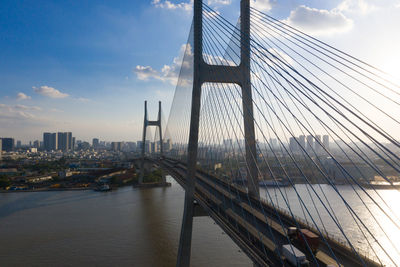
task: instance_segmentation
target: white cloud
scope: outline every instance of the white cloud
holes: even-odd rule
[[[193,6],[193,0],[190,0],[190,2],[184,2],[176,3],[176,4],[171,2],[167,0],[163,1],[159,0],[153,0],[152,3],[155,7],[160,8],[172,10],[175,10],[179,9],[187,11],[191,11]]]
[[[174,3],[168,0],[154,0],[151,2],[155,7],[160,8],[172,10],[183,10],[189,12],[191,12],[193,7],[193,0],[189,0],[189,2],[182,2]],[[216,7],[220,6],[229,5],[231,4],[231,0],[208,0],[207,3],[209,6]],[[260,0],[263,2],[269,0]]]
[[[337,8],[333,9],[342,12],[349,12],[365,14],[369,13],[373,11],[377,8],[376,6],[370,3],[369,3],[365,0],[345,0],[339,4]]]
[[[38,88],[34,87],[33,86],[34,91],[39,94],[45,96],[52,98],[65,98],[69,96],[68,94],[60,92],[60,91],[52,87],[46,86],[42,86]]]
[[[0,114],[0,120],[6,120],[4,119],[10,120],[15,119],[13,120],[20,119],[26,119],[35,118],[35,114],[29,113],[32,111],[38,111],[42,110],[40,107],[34,106],[17,105],[13,106],[8,105],[4,104],[0,104],[1,113]]]
[[[293,26],[310,34],[317,35],[331,35],[335,33],[343,32],[347,31],[351,29],[353,25],[353,21],[347,17],[337,9],[334,9],[330,11],[322,9],[311,8],[303,5],[301,5],[291,12],[289,16],[285,22]]]
[[[171,65],[164,65],[160,71],[155,70],[150,66],[143,66],[137,65],[133,71],[137,75],[137,79],[147,81],[145,80],[154,79],[159,80],[164,82],[168,82],[173,85],[177,85],[177,79],[178,79],[181,68],[183,68],[186,70],[192,68],[192,64],[193,58],[190,45],[188,44],[183,44],[180,49],[179,56],[174,58]],[[184,60],[185,51],[188,49],[186,53],[186,57]]]
[[[231,4],[231,0],[208,0],[207,4],[211,6],[212,5],[229,5]]]
[[[18,101],[23,100],[27,100],[31,99],[31,97],[21,92],[17,94],[17,99]]]
[[[275,48],[270,48],[267,50],[277,58],[271,59],[271,61],[276,63],[277,64],[281,64],[285,63],[289,65],[293,66],[294,62],[294,60],[287,54],[282,51]]]
[[[147,80],[150,78],[160,79],[161,80],[160,74],[150,66],[143,66],[137,65],[134,71],[132,72],[136,73],[137,76],[139,80]]]
[[[33,106],[19,105],[20,104],[16,105],[15,104],[14,108],[20,110],[27,110],[36,111],[40,111],[43,109],[37,106]]]
[[[264,11],[265,12],[271,10],[272,6],[271,1],[269,0],[251,0],[250,4],[251,6],[252,7],[260,11]]]

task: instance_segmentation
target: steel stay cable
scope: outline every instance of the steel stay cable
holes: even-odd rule
[[[236,135],[236,131],[235,131],[232,123],[231,120],[229,120],[234,133],[236,137],[236,141],[238,139]],[[253,208],[253,206],[248,195],[247,194],[248,200],[249,206]],[[266,255],[266,251],[264,245],[265,244],[262,244],[263,250],[264,248],[264,252]],[[226,129],[228,129],[228,127],[226,125],[226,120],[223,120],[225,124]],[[271,229],[271,228],[268,224],[269,231],[273,231]],[[272,232],[270,233],[275,241],[275,237],[272,234]],[[240,151],[242,154],[242,156],[244,156],[242,151],[240,149]],[[219,102],[219,100],[218,102],[218,106],[221,106]],[[255,221],[255,217],[253,213],[253,218]],[[206,43],[205,44],[208,48],[208,44]],[[278,255],[280,255],[280,253],[278,250]],[[216,106],[215,103],[214,103],[215,107]],[[246,163],[247,169],[248,167]],[[212,90],[211,94],[213,92]],[[262,240],[261,236],[260,237]],[[218,98],[216,99],[218,100]],[[227,112],[226,114],[228,114]],[[220,109],[221,111],[221,108]],[[224,117],[225,119],[225,116]],[[259,233],[260,235],[260,232]]]
[[[340,193],[339,195],[341,196]],[[351,207],[350,206],[350,208],[351,208]],[[351,244],[350,243],[350,245],[351,245]]]
[[[344,55],[365,65],[382,73],[382,74],[389,75],[389,74],[371,65],[336,48],[301,31],[268,15],[265,13],[254,8],[250,7],[251,10],[254,10],[270,19],[268,19],[268,22],[272,20],[274,24],[278,24],[277,22],[285,26],[285,27],[280,26],[278,26],[282,28],[309,42],[334,55],[356,66],[389,83],[396,87],[400,88],[400,86],[382,77],[381,77],[377,74],[371,72],[348,60],[339,56],[333,52],[328,49],[318,45],[304,37],[291,31],[284,28],[287,27],[295,31],[299,32],[307,37],[320,43]]]
[[[376,220],[375,216],[371,213],[369,209],[364,202],[364,201],[359,195],[357,191],[356,191],[351,183],[349,183],[352,187],[355,192],[359,197],[362,202],[374,219],[378,224],[380,228],[384,233],[389,240],[393,247],[398,251],[396,247],[393,244],[393,243],[388,237],[386,233],[383,229],[379,222]],[[357,166],[353,163],[353,164],[357,169],[361,175],[362,177],[363,175]],[[346,153],[343,151],[345,154],[349,159],[352,163],[352,160],[348,157],[347,153]],[[303,115],[303,118],[307,121],[305,117]],[[321,166],[323,166],[322,162],[320,162]],[[320,188],[322,192],[323,192],[322,188]],[[297,108],[298,108],[296,104],[294,103]],[[318,157],[316,158],[320,161]],[[309,126],[312,128],[310,124]],[[381,198],[381,199],[383,198],[379,195]],[[279,91],[278,92],[279,94]],[[339,146],[340,148],[340,145]],[[328,203],[329,205],[329,202]]]
[[[378,153],[369,146],[361,139],[354,135],[354,133],[350,131],[339,122],[342,126],[346,129],[354,136],[366,146],[383,160],[390,166],[395,169],[397,169]],[[328,116],[333,117],[328,113],[317,103],[311,99],[306,94],[306,97],[318,107],[324,111]],[[298,90],[304,95],[305,94],[283,76],[278,72],[274,69],[278,74],[279,75]],[[291,76],[296,82],[301,84],[303,88],[309,90],[309,88],[305,86],[300,82],[292,76]],[[358,129],[364,133],[365,135],[370,136],[364,131],[357,126],[355,125]],[[344,118],[354,125],[355,124],[344,116]],[[288,71],[283,70],[286,74],[291,75],[286,72]],[[256,56],[261,57],[256,53],[255,52]],[[316,94],[310,91],[310,92],[314,95]],[[320,98],[317,94],[317,98]],[[335,110],[333,107],[329,107],[331,108]],[[395,157],[398,157],[392,153]],[[325,104],[329,106],[326,102]],[[257,62],[253,60],[254,62],[259,63]],[[341,113],[338,114],[342,115]],[[387,150],[389,149],[384,148]],[[335,121],[337,121],[336,118]],[[221,18],[224,20],[222,17]]]
[[[299,229],[299,226],[297,221],[290,208],[290,204],[289,206],[288,203],[286,203],[292,216],[292,217],[296,224]],[[303,205],[306,209],[308,213],[309,213],[309,212],[306,206],[302,200],[292,182],[292,185],[297,195],[300,199],[301,200]],[[321,233],[321,232],[318,227],[318,226],[314,221],[314,220],[311,215],[312,214],[309,214],[309,215],[313,221],[315,226],[317,227],[318,231],[321,235],[324,240],[325,240],[325,238]],[[328,247],[332,253],[335,258],[337,258],[336,257],[330,248],[329,244],[327,243],[326,243]],[[291,183],[290,177],[289,177],[286,172],[286,175],[288,178]],[[307,242],[307,246],[310,251],[311,252],[310,248],[309,247]],[[256,122],[257,127],[259,127],[257,123]],[[272,175],[273,177],[273,173],[271,173]],[[312,254],[314,258],[314,255],[311,253]],[[254,155],[251,156],[254,157]],[[358,253],[356,252],[355,252],[356,254]],[[323,202],[322,204],[324,205]],[[361,258],[360,259],[362,262]],[[276,158],[276,155],[275,156]],[[351,243],[350,244],[351,246]]]
[[[371,81],[374,82],[390,91],[395,94],[400,95],[400,93],[389,87],[380,82],[376,81],[362,73],[351,67],[330,56],[316,48],[311,46],[295,37],[291,36],[292,38],[305,45],[315,50],[334,61],[339,63],[342,65],[366,78]],[[374,89],[373,87],[369,86],[365,83],[358,79],[354,78],[354,80],[355,80],[362,84],[366,86],[378,94],[399,105],[400,103],[397,102],[390,99],[386,97],[382,94]],[[370,73],[373,75],[395,86],[395,87],[399,87],[399,85],[397,85],[382,77],[376,76],[376,74]],[[321,58],[305,49],[304,47],[298,46],[300,47],[308,52],[321,59]],[[338,68],[334,67],[338,70],[347,75],[349,75],[347,73],[342,71]],[[333,66],[333,64],[326,62],[328,61],[323,60],[326,63],[332,66]],[[275,28],[279,27],[277,26],[273,26],[276,25],[268,24]],[[286,29],[282,27],[279,31],[284,32],[282,29]],[[263,22],[269,23],[264,20]],[[262,16],[261,19],[265,19]],[[286,34],[290,36],[290,35],[285,32]],[[299,35],[294,34],[297,36]]]
[[[283,87],[283,89],[287,90],[286,89],[286,88]],[[374,199],[370,197],[373,201],[374,201]],[[317,116],[316,118],[319,120]],[[379,204],[378,207],[380,207]],[[314,115],[315,117],[315,114]],[[350,146],[350,148],[351,148],[351,147]],[[367,163],[368,163],[368,162],[367,161]],[[363,189],[363,188],[362,187],[362,189]]]
[[[230,119],[229,121],[230,123],[236,138],[235,140],[238,140],[238,138],[235,130],[234,129],[233,125]],[[273,234],[272,236],[272,231],[270,225],[269,227],[269,223],[268,226],[270,233],[274,240],[275,240],[275,238]],[[242,155],[243,158],[244,156],[244,154],[240,148],[240,144],[239,143],[239,148],[240,152]],[[252,208],[252,204],[249,198],[248,199],[249,203]],[[208,47],[207,41],[206,43],[205,41],[205,45]],[[249,168],[247,164],[246,162],[247,169],[248,168]],[[280,254],[279,250],[278,252],[278,256]],[[219,106],[220,106],[219,100],[218,102]],[[229,127],[225,126],[227,130],[227,128]],[[228,114],[227,110],[226,113]],[[233,99],[235,99],[234,96]],[[266,216],[265,213],[264,216]],[[219,88],[219,85],[218,86]],[[225,120],[224,121],[225,123]],[[228,133],[229,135],[229,132]],[[265,248],[264,249],[265,251]]]
[[[312,65],[329,77],[353,93],[384,114],[397,123],[400,124],[400,121],[396,120],[390,115],[356,92],[342,82],[320,67],[296,51],[292,48],[288,46],[277,38],[271,34],[271,36],[275,39],[282,44]],[[394,138],[378,125],[359,111],[356,107],[349,102],[318,77],[307,68],[305,67],[298,61],[293,57],[290,56],[292,60],[293,60],[300,66],[308,73],[324,85],[337,96],[358,112],[364,117],[378,128],[387,134],[394,139]],[[264,34],[262,36],[269,40],[277,47],[281,50],[287,55],[290,55],[283,49]],[[259,39],[255,39],[260,43],[259,45],[260,47],[261,42]],[[267,31],[264,29],[260,29],[265,33]],[[254,34],[258,35],[257,32]],[[257,24],[257,22],[254,23]]]
[[[329,210],[327,210],[328,212],[329,214]],[[323,201],[322,204],[324,205]],[[310,217],[312,218],[311,214]],[[316,227],[318,228],[317,224]],[[290,179],[289,176],[288,178]],[[300,169],[300,171],[301,171],[301,170]],[[351,243],[350,244],[351,246]]]

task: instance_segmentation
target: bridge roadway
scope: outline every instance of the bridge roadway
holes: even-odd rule
[[[278,254],[281,252],[281,246],[289,243],[286,232],[288,227],[292,226],[296,226],[290,215],[275,209],[266,202],[249,197],[246,190],[242,188],[210,175],[201,171],[197,171],[195,186],[195,200],[206,212],[237,244],[252,260],[260,266],[281,266],[282,264]],[[159,166],[167,172],[184,188],[187,173],[185,164],[175,160],[167,158],[159,158],[157,159],[147,158],[145,159]],[[293,240],[294,245],[305,253],[310,263],[310,266],[338,266],[336,260],[329,256],[331,254],[328,248],[324,242],[320,242],[318,251],[313,255],[296,240]],[[325,238],[342,266],[364,266],[351,249],[325,236]],[[362,259],[367,266],[378,266],[380,265],[366,258]],[[298,222],[301,228],[309,228],[305,223]],[[283,225],[278,221],[277,211]],[[315,264],[314,256],[319,265]]]

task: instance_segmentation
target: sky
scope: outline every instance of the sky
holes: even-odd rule
[[[34,0],[30,1],[2,0],[0,7],[0,137],[12,137],[25,143],[35,140],[41,140],[43,132],[72,131],[78,140],[90,140],[95,137],[108,141],[135,141],[140,139],[143,123],[143,100],[148,101],[150,119],[156,119],[158,100],[163,101],[163,114],[166,119],[172,101],[183,53],[183,46],[187,41],[192,19],[192,2],[180,0],[142,0],[128,1],[120,0],[106,1],[96,0],[66,1]],[[400,76],[400,0],[333,0],[329,1],[251,0],[251,5],[340,49],[388,72],[397,80]],[[239,14],[239,0],[205,0],[206,3],[232,22],[236,22]]]

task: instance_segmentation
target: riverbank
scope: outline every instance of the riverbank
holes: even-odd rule
[[[148,183],[136,184],[132,186],[135,188],[147,188],[164,187],[170,187],[171,185],[171,183],[167,182],[154,182],[152,183]]]
[[[40,192],[59,191],[79,191],[92,190],[95,188],[90,187],[87,187],[83,188],[45,188],[27,189],[9,190],[0,189],[0,193],[8,193],[25,192]]]

